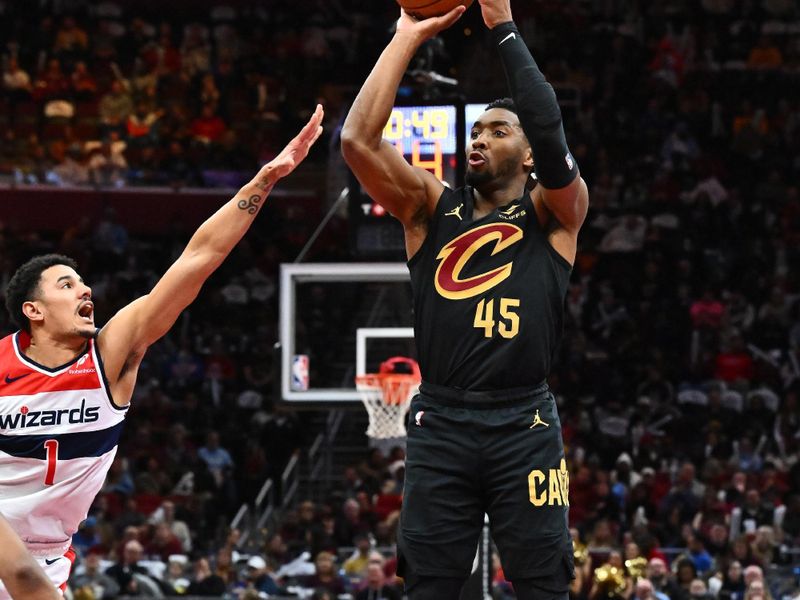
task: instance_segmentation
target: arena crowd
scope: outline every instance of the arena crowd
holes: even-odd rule
[[[570,471],[570,519],[576,541],[574,599],[764,600],[797,597],[800,574],[800,285],[800,10],[793,0],[589,0],[562,2],[540,0],[514,4],[516,19],[543,70],[567,102],[562,109],[571,149],[590,188],[591,203],[568,293],[565,337],[550,383],[559,402]],[[276,402],[271,345],[277,337],[278,264],[294,258],[305,240],[285,234],[279,207],[230,257],[168,336],[151,349],[143,365],[119,454],[87,520],[73,540],[79,556],[69,588],[76,599],[193,594],[241,599],[312,592],[318,597],[401,597],[392,550],[403,481],[402,449],[387,456],[365,449],[364,460],[348,467],[322,501],[301,500],[285,511],[258,551],[244,553],[227,525],[242,502],[251,502],[267,477],[277,477],[291,456],[308,445],[308,417]],[[0,3],[3,73],[0,118],[0,184],[109,187],[172,186],[236,187],[279,150],[320,99],[326,105],[326,137],[311,159],[325,170],[345,109],[389,35],[393,2],[271,0],[267,3],[175,2],[186,10],[180,20],[165,16],[154,2]],[[110,210],[70,222],[62,233],[32,231],[0,219],[0,283],[31,255],[58,250],[76,258],[96,300],[98,323],[149,288],[187,242],[186,232],[134,237]],[[457,78],[463,97],[477,101],[506,95],[502,78],[486,67],[488,48],[478,13],[472,10],[432,53],[430,67]],[[306,324],[319,345],[330,347],[352,327],[346,322]],[[492,591],[497,599],[514,597],[496,561]],[[323,248],[331,258],[343,257],[342,241]],[[410,99],[422,92],[409,83]],[[3,315],[0,330],[13,331]]]

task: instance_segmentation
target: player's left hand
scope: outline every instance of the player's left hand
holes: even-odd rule
[[[258,174],[254,179],[255,184],[263,189],[270,188],[280,179],[290,174],[306,157],[311,147],[320,136],[323,130],[321,125],[324,115],[323,107],[319,103],[309,121],[295,138],[290,141],[277,157],[262,167]]]
[[[511,9],[510,0],[479,0],[481,10],[484,22],[490,30],[502,23],[508,22],[513,20]]]

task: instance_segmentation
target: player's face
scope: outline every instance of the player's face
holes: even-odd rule
[[[64,265],[56,265],[42,272],[39,284],[39,293],[36,299],[28,302],[23,308],[31,320],[41,322],[49,332],[57,336],[79,336],[85,338],[93,337],[95,333],[94,314],[94,306],[91,300],[91,290],[73,269]]]
[[[521,128],[516,114],[505,109],[495,108],[484,112],[472,126],[466,151],[467,155],[467,164],[466,181],[468,185],[478,188],[488,185],[498,187],[517,179],[521,174],[526,176],[531,170],[533,165],[529,144]]]

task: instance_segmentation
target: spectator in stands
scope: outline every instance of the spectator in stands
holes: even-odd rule
[[[160,113],[149,110],[146,102],[138,101],[135,110],[127,116],[126,125],[127,139],[130,144],[138,146],[142,146],[156,141],[156,126]]]
[[[735,533],[749,533],[754,534],[759,527],[764,526],[772,526],[774,518],[774,507],[762,502],[760,492],[756,489],[748,489],[745,495],[745,500],[741,507],[741,516],[740,529]]]
[[[654,589],[657,593],[661,593],[672,599],[681,598],[680,593],[681,593],[676,581],[668,572],[666,562],[661,558],[651,558],[648,563],[647,572],[647,579],[649,579]]]
[[[638,252],[642,250],[644,244],[647,227],[646,219],[636,215],[628,215],[619,219],[619,222],[610,229],[603,238],[599,248],[601,252],[611,253]]]
[[[220,446],[220,440],[218,431],[210,431],[207,435],[206,440],[206,444],[198,450],[198,456],[205,464],[213,476],[218,487],[222,487],[227,479],[234,464],[229,452]]]
[[[183,550],[179,540],[172,532],[167,524],[162,522],[156,525],[151,539],[144,548],[145,555],[153,559],[159,559],[165,563],[170,555],[181,554]]]
[[[186,27],[185,37],[180,49],[182,70],[184,75],[187,79],[191,79],[197,74],[211,71],[211,48],[208,42],[208,29],[199,23],[193,23]]]
[[[355,594],[355,600],[401,600],[401,594],[394,588],[386,584],[386,577],[384,573],[383,564],[385,562],[379,553],[374,553],[377,555],[369,560],[366,572],[366,586],[362,588],[359,592]]]
[[[34,83],[33,88],[33,95],[35,100],[42,102],[58,99],[63,99],[68,97],[70,88],[69,81],[63,72],[60,61],[55,58],[53,58],[48,61],[45,69],[39,74]]]
[[[735,600],[749,599],[754,597],[771,600],[767,590],[764,589],[764,576],[762,568],[756,565],[751,565],[744,569],[743,577],[745,590],[742,596],[737,596]]]
[[[53,168],[53,173],[57,178],[59,184],[66,187],[87,185],[90,180],[90,172],[88,167],[82,150],[79,144],[71,144],[68,148],[63,160]]]
[[[357,534],[354,539],[355,545],[355,549],[353,553],[343,564],[343,570],[346,576],[350,578],[362,578],[366,575],[367,567],[371,550],[371,545],[370,540],[367,534]]]
[[[781,52],[775,44],[771,42],[768,36],[762,35],[759,39],[757,44],[750,51],[747,61],[748,68],[755,69],[777,69],[783,64],[783,58]]]
[[[3,84],[4,92],[13,103],[29,99],[33,92],[33,88],[29,74],[24,70],[20,68],[17,58],[14,55],[8,58],[3,74]]]
[[[86,31],[77,24],[75,18],[69,16],[64,18],[62,24],[57,31],[53,47],[54,54],[69,64],[79,58],[84,58],[87,54],[89,46],[89,40]]]
[[[193,120],[190,126],[190,132],[194,141],[204,145],[220,142],[227,129],[227,126],[220,116],[216,113],[213,105],[207,104],[202,107],[200,116]]]
[[[692,600],[710,600],[711,598],[705,580],[697,578],[692,581],[689,588],[689,595]]]
[[[678,598],[684,599],[688,600],[691,596],[691,583],[697,579],[698,573],[693,561],[687,558],[679,558],[674,566],[675,574],[675,579],[679,595]]]
[[[167,473],[163,470],[159,460],[154,455],[143,459],[143,462],[147,465],[138,469],[139,473],[136,478],[135,485],[137,492],[153,495],[162,495],[167,493],[171,487],[171,480]]]
[[[109,92],[102,96],[99,103],[99,115],[102,122],[106,125],[112,127],[117,127],[125,122],[127,118],[133,111],[134,107],[132,99],[123,82],[119,78],[112,81]]]
[[[725,310],[724,305],[716,298],[712,288],[708,287],[703,292],[702,297],[692,303],[690,310],[690,314],[694,328],[699,329],[719,330]]]
[[[142,560],[143,552],[143,547],[137,540],[131,540],[125,544],[124,550],[122,558],[118,562],[107,569],[105,573],[115,581],[122,593],[133,595],[138,595],[141,586],[149,589],[152,583],[145,568],[138,563]]]
[[[99,532],[97,528],[97,518],[93,516],[89,516],[80,524],[78,531],[72,536],[72,546],[83,556],[87,555],[90,549],[100,544],[101,540]]]
[[[280,567],[287,563],[291,558],[289,553],[288,546],[280,533],[273,533],[270,537],[266,545],[265,554],[265,558],[272,561],[272,562]]]
[[[733,600],[734,596],[743,594],[745,588],[743,574],[742,564],[736,560],[730,561],[722,579],[718,594],[719,600]]]
[[[310,549],[313,555],[316,555],[323,551],[334,553],[340,545],[336,533],[336,519],[332,512],[323,512],[319,518],[319,522],[313,526],[311,533]]]
[[[772,600],[772,596],[764,581],[753,581],[747,588],[744,594],[744,600]]]
[[[126,457],[116,456],[111,466],[105,483],[101,491],[103,493],[107,493],[111,492],[126,495],[132,494],[134,490],[134,482],[129,469],[129,463]]]
[[[194,573],[187,591],[187,595],[200,596],[218,597],[224,594],[226,590],[225,582],[219,575],[212,573],[207,559],[200,558],[195,561],[194,568]]]
[[[692,462],[684,462],[681,466],[673,486],[664,500],[662,510],[666,513],[675,508],[679,509],[681,523],[688,523],[698,511],[706,486],[695,478],[696,470]]]
[[[755,371],[754,364],[752,358],[747,350],[743,337],[737,332],[731,337],[727,346],[721,350],[715,359],[715,366],[714,377],[728,383],[739,382],[747,382],[753,378]]]
[[[195,449],[188,437],[186,427],[181,423],[176,423],[169,428],[166,446],[164,449],[164,467],[170,475],[173,480],[177,480],[180,476],[193,467],[197,461]]]
[[[363,513],[359,502],[355,499],[346,499],[343,504],[341,515],[336,519],[335,534],[338,545],[343,546],[353,546],[356,535],[366,533],[371,529],[371,525],[369,517]]]
[[[756,446],[747,434],[740,441],[730,460],[731,464],[737,469],[747,472],[758,472],[762,470],[763,466],[763,460],[760,454],[760,444]],[[752,427],[753,433],[764,435],[764,430],[758,431],[758,421],[747,421]]]
[[[97,84],[95,78],[89,71],[84,61],[78,61],[70,75],[70,86],[72,95],[75,100],[82,101],[89,101],[94,99],[97,93]]]
[[[120,187],[124,185],[126,181],[127,162],[123,154],[118,152],[114,152],[111,142],[107,140],[102,143],[98,151],[95,151],[90,158],[88,164],[90,179],[94,185],[102,187]]]
[[[706,549],[705,544],[701,536],[696,532],[691,532],[687,538],[688,557],[692,562],[698,574],[702,577],[712,567],[713,561],[712,557]]]
[[[163,585],[167,590],[168,595],[184,595],[190,584],[190,580],[186,577],[185,568],[188,563],[188,559],[186,555],[178,554],[169,556],[168,560],[166,572],[163,577]]]
[[[110,600],[116,598],[119,594],[120,589],[116,580],[101,571],[102,554],[98,552],[90,552],[85,555],[85,559],[77,567],[70,578],[70,585],[72,589],[76,591],[86,587],[91,591],[92,597],[98,600]]]
[[[216,112],[220,107],[220,91],[217,86],[214,76],[210,73],[207,73],[202,76],[199,95],[200,107],[209,106]]]
[[[223,580],[227,588],[236,583],[238,576],[234,557],[239,558],[239,553],[228,545],[225,545],[217,551],[213,567],[213,572]]]
[[[402,502],[402,487],[398,488],[399,481],[396,479],[398,471],[404,472],[404,461],[397,461],[390,466],[389,470],[393,477],[386,477],[381,486],[380,492],[375,499],[373,511],[376,518],[380,520],[384,520],[388,519],[392,522],[399,517],[399,512]]]
[[[176,519],[175,510],[175,504],[170,500],[165,500],[161,505],[149,518],[150,523],[155,524],[163,523],[167,525],[172,534],[179,540],[183,552],[188,554],[192,549],[192,542],[190,529],[184,521]]]
[[[346,585],[344,579],[338,574],[334,555],[329,552],[322,551],[315,557],[315,571],[314,575],[306,577],[302,581],[303,586],[308,588],[315,589],[321,588],[335,594],[342,594],[346,592]]]
[[[639,578],[636,582],[634,589],[634,593],[631,598],[634,600],[670,600],[667,596],[661,592],[655,591],[652,584],[647,578]]]
[[[246,581],[257,591],[268,595],[275,595],[280,593],[281,589],[278,583],[275,571],[275,565],[264,560],[261,556],[255,555],[250,558],[247,563]]]

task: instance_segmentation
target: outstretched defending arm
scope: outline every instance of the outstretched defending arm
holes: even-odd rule
[[[588,194],[585,184],[579,176],[578,167],[567,146],[560,109],[553,89],[540,70],[512,19],[510,0],[479,0],[485,24],[490,28],[494,45],[498,48],[507,77],[511,95],[517,109],[520,123],[531,146],[537,178],[541,185],[541,197],[546,207],[564,229],[577,233],[585,217],[588,204]]]
[[[245,234],[277,181],[291,173],[307,155],[310,148],[322,132],[323,109],[318,105],[309,122],[273,161],[262,167],[258,174],[199,228],[192,237],[183,253],[158,282],[150,293],[136,300],[118,312],[99,333],[98,342],[113,395],[117,404],[126,404],[132,392],[137,368],[146,349],[170,329],[180,314],[195,298],[204,282],[216,269]]]
[[[402,10],[394,37],[383,52],[352,105],[342,132],[342,150],[344,158],[368,194],[403,223],[408,238],[411,229],[421,220],[427,220],[444,185],[426,170],[409,165],[391,144],[382,139],[382,132],[391,112],[399,84],[412,58],[421,44],[455,22],[464,13],[464,7],[457,7],[444,16],[417,22]]]
[[[2,547],[2,559],[0,559],[0,578],[11,596],[15,600],[62,600],[61,596],[39,565],[29,553],[19,538],[6,521],[0,515],[0,547]]]

